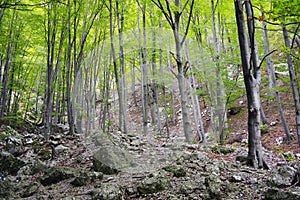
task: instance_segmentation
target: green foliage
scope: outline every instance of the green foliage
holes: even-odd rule
[[[283,17],[289,20],[299,20],[300,15],[298,14],[300,13],[299,0],[274,0],[273,2],[272,0],[273,6],[272,15],[275,20],[281,20]]]
[[[211,147],[212,152],[219,154],[224,154],[224,155],[232,153],[235,151],[232,147],[223,146],[219,145],[213,145],[215,146]]]
[[[262,124],[261,126],[260,124],[260,129],[262,134],[268,133],[269,131],[269,129],[268,124]]]

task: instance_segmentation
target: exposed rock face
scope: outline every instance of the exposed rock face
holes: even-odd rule
[[[60,153],[57,160],[44,161],[36,154],[30,154],[34,159],[28,162],[28,157],[22,155],[16,158],[9,153],[2,153],[0,159],[8,161],[14,170],[9,173],[5,170],[12,170],[3,167],[1,172],[5,175],[6,179],[0,180],[0,199],[99,199],[108,200],[131,199],[202,199],[206,200],[215,199],[272,199],[276,200],[283,199],[300,199],[300,162],[291,162],[275,166],[270,170],[258,170],[244,165],[244,156],[237,157],[237,161],[230,162],[225,159],[215,159],[217,154],[223,154],[228,153],[210,148],[204,148],[197,144],[186,144],[182,138],[175,138],[163,141],[157,140],[153,141],[146,136],[132,135],[122,135],[122,133],[114,134],[99,134],[94,137],[94,143],[89,143],[83,148],[66,144],[69,149],[61,148],[68,154],[73,156],[66,164],[64,159],[59,161]],[[63,141],[67,139],[53,136],[52,141]],[[19,161],[23,160],[27,162],[16,166],[12,160]],[[247,154],[246,150],[238,149],[240,155]],[[73,167],[61,167],[65,164]],[[75,197],[71,194],[79,194]],[[74,139],[71,139],[73,145]]]
[[[90,183],[91,182],[91,178],[88,173],[84,172],[80,172],[71,183],[74,186],[84,186]]]
[[[214,174],[209,175],[205,180],[205,183],[208,189],[209,189],[210,197],[213,199],[221,199],[221,188],[222,180],[221,182],[220,177]]]

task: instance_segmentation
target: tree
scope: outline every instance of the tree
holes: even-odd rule
[[[288,52],[287,57],[287,61],[289,72],[290,79],[290,83],[292,88],[294,100],[295,109],[296,117],[296,126],[298,139],[299,147],[300,145],[300,101],[299,92],[296,79],[295,70],[293,66],[292,59],[291,55]],[[290,43],[286,27],[286,25],[284,25],[283,24],[282,29],[283,34],[285,45],[289,50],[292,46],[291,47]]]
[[[271,90],[271,94],[273,96],[275,95],[277,103],[277,105],[281,120],[287,137],[287,141],[289,141],[291,137],[291,135],[285,118],[281,103],[279,92],[276,88],[275,92],[272,91],[273,89],[277,87],[277,84],[275,75],[275,71],[273,65],[272,58],[270,54],[272,53],[270,50],[269,40],[268,35],[267,24],[264,20],[262,23],[263,34],[264,38],[264,44],[266,57],[266,61],[269,78],[269,89]],[[264,16],[264,12],[262,12],[262,17],[265,18]]]
[[[255,31],[253,13],[252,6],[250,0],[246,0],[244,1],[246,9],[248,29],[249,36],[250,46],[249,46],[244,23],[244,16],[242,0],[235,0],[235,8],[240,48],[244,80],[244,83],[246,88],[248,109],[248,164],[252,166],[261,168],[264,167],[264,162],[261,142],[260,137],[261,137],[260,124],[260,111],[261,107],[260,100],[260,82],[261,80],[260,69],[254,54],[257,48],[255,40]]]
[[[190,119],[188,111],[187,102],[187,96],[185,86],[185,79],[184,68],[183,70],[184,65],[182,57],[182,48],[187,36],[188,32],[194,5],[194,0],[191,0],[189,7],[189,13],[186,27],[182,37],[180,37],[181,33],[180,32],[180,20],[182,16],[183,12],[188,7],[189,0],[186,1],[181,10],[180,0],[175,0],[174,7],[169,1],[165,1],[165,4],[158,0],[151,0],[161,11],[165,17],[171,27],[173,34],[175,42],[176,50],[176,58],[175,56],[177,67],[177,73],[178,71],[177,77],[180,94],[181,100],[181,108],[183,119],[183,125],[185,137],[187,142],[192,142],[192,131]]]

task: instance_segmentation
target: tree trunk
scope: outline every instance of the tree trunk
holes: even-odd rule
[[[72,54],[72,48],[73,44],[71,34],[71,7],[70,0],[68,0],[68,41],[67,58],[67,62],[66,77],[65,82],[66,80],[66,94],[67,108],[68,122],[69,126],[69,130],[70,134],[74,134],[75,132],[74,120],[71,96],[71,86],[72,80],[71,76],[72,72],[72,67],[71,63],[72,57],[71,52]]]
[[[12,40],[13,34],[13,29],[14,25],[13,24],[15,20],[15,10],[14,8],[11,20],[10,28],[9,32],[9,36],[8,37],[13,41],[8,41],[7,46],[6,52],[6,56],[3,74],[2,83],[2,88],[1,95],[0,100],[1,98],[0,107],[0,121],[4,116],[5,111],[6,113],[7,105],[7,95],[8,89],[7,87],[8,83],[9,71],[11,63],[12,49],[14,45],[13,38]]]
[[[261,138],[260,127],[260,90],[260,72],[256,62],[252,56],[255,51],[256,46],[254,38],[255,34],[254,33],[252,6],[248,0],[245,0],[245,4],[246,8],[248,22],[248,31],[250,36],[251,48],[251,52],[249,52],[249,48],[244,21],[244,17],[242,5],[242,0],[235,0],[235,8],[239,39],[240,49],[243,71],[244,79],[244,83],[246,88],[248,107],[248,164],[252,166],[261,168],[264,167],[264,164],[260,136]]]
[[[153,21],[153,7],[151,7],[150,14],[151,25],[152,37],[152,54],[151,59],[152,69],[152,74],[154,78],[152,81],[150,90],[151,90],[150,98],[151,100],[150,107],[151,105],[151,112],[152,124],[157,127],[159,131],[160,129],[161,124],[160,119],[160,113],[158,107],[158,95],[157,82],[155,79],[157,73],[156,64],[156,38],[155,25]]]
[[[114,38],[113,21],[113,9],[112,0],[110,0],[110,37],[111,51],[113,62],[115,79],[117,90],[119,102],[119,130],[123,129],[122,128],[123,117],[122,112],[122,96],[119,79],[119,75],[118,71],[117,62],[114,45]]]
[[[284,127],[285,133],[287,137],[287,141],[289,141],[291,137],[291,135],[285,118],[281,103],[279,92],[277,89],[274,92],[273,89],[277,87],[276,79],[275,75],[275,71],[274,69],[271,55],[270,55],[266,57],[266,59],[267,69],[269,77],[269,85],[270,95],[276,97],[276,100],[278,109],[282,123],[283,127]],[[265,55],[269,54],[270,52],[270,48],[268,35],[267,24],[264,20],[262,23],[262,26],[264,39]],[[264,17],[264,12],[262,12],[262,16]]]
[[[145,12],[146,6],[144,3],[141,7],[141,5],[139,0],[137,0],[138,6],[138,13],[137,17],[138,27],[138,41],[139,53],[139,57],[141,72],[142,81],[141,86],[142,93],[141,96],[142,102],[143,122],[143,130],[144,134],[147,134],[148,130],[148,96],[147,77],[148,69],[147,71],[146,55],[147,51],[146,50],[146,23]],[[142,38],[141,34],[140,17],[140,12],[142,6],[143,35],[144,41],[144,46],[142,51],[141,37]]]
[[[128,119],[127,112],[127,91],[126,78],[124,54],[123,45],[123,37],[124,17],[124,6],[122,2],[121,14],[121,18],[119,15],[119,9],[118,2],[116,2],[116,9],[118,21],[119,38],[120,54],[120,60],[121,82],[120,86],[121,92],[121,97],[122,95],[121,101],[118,102],[121,103],[122,111],[122,127],[125,134],[129,133],[128,132],[127,127],[127,117]]]
[[[297,85],[296,77],[295,74],[295,70],[292,62],[292,58],[290,54],[287,54],[287,62],[289,70],[290,81],[293,93],[295,109],[296,117],[296,127],[297,129],[298,143],[300,147],[300,102],[299,91]],[[284,24],[282,27],[283,35],[285,43],[285,46],[289,49],[291,48],[290,43],[290,41],[288,37],[288,33]]]

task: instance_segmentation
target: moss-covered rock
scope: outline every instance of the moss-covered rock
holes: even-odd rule
[[[179,192],[181,194],[187,195],[192,193],[197,189],[198,189],[197,183],[194,181],[186,181],[185,183],[184,181],[180,187]]]
[[[166,178],[158,176],[153,176],[155,177],[145,178],[142,182],[138,187],[137,190],[138,188],[139,193],[144,194],[149,194],[156,193],[160,191],[162,191],[170,187],[170,181]]]
[[[16,196],[15,191],[16,193],[16,188],[15,184],[14,184],[8,180],[4,180],[6,181],[0,181],[0,199],[14,199]]]
[[[297,170],[294,168],[290,166],[286,165],[278,165],[272,169],[270,173],[269,180],[269,185],[277,187],[287,187],[292,185],[297,175]]]
[[[300,194],[295,192],[280,190],[282,189],[269,188],[269,189],[265,191],[263,195],[264,195],[264,200],[281,200],[285,199],[292,200],[299,200],[300,198]]]
[[[74,186],[84,186],[90,183],[91,181],[91,177],[87,174],[89,173],[83,172],[80,173],[80,174],[75,177],[75,179],[70,183]]]
[[[186,175],[186,174],[185,170],[181,167],[174,165],[170,165],[163,168],[163,169],[168,172],[173,173],[171,174],[175,177],[185,177]]]
[[[40,187],[42,187],[40,183],[36,182],[24,182],[19,185],[18,184],[19,192],[20,197],[25,198],[29,197],[33,195],[39,191]]]
[[[124,193],[122,189],[119,185],[111,183],[102,183],[100,187],[95,189],[93,192],[93,199],[98,200],[118,200],[123,198],[121,197],[125,194]]]
[[[220,177],[214,174],[210,174],[207,178],[206,176],[205,182],[205,186],[206,185],[209,191],[210,197],[212,199],[221,199],[221,185],[222,181],[221,181]]]
[[[52,167],[48,169],[47,169],[44,175],[45,176],[40,177],[40,180],[41,184],[45,186],[57,183],[59,182],[70,178],[79,177],[80,172],[79,169],[77,169],[69,167]]]
[[[223,155],[229,154],[234,152],[235,150],[231,147],[216,145],[212,147],[211,146],[212,152],[219,154],[225,154]]]
[[[9,153],[5,152],[1,152],[0,155],[0,172],[2,172],[13,175],[17,175],[16,174],[20,168],[21,168],[26,164],[23,161],[15,157]]]

